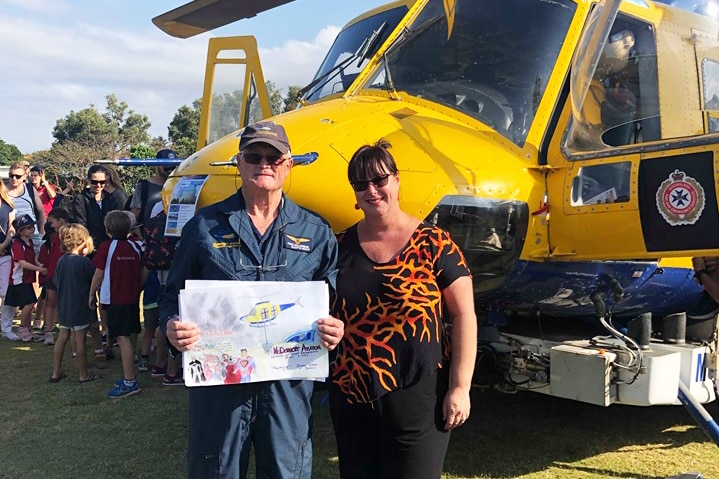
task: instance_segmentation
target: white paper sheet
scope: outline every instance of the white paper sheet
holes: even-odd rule
[[[328,374],[328,352],[320,343],[316,328],[316,320],[329,314],[329,292],[325,282],[258,282],[189,280],[180,294],[180,315],[183,321],[191,321],[198,325],[202,335],[193,349],[183,354],[186,386],[206,386],[286,379],[301,379],[324,380]]]

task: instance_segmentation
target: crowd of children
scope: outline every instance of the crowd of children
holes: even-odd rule
[[[89,370],[86,349],[87,336],[91,336],[96,359],[111,359],[113,339],[117,341],[124,374],[107,393],[108,398],[118,398],[137,394],[141,390],[135,372],[150,372],[152,377],[162,377],[164,386],[184,385],[178,359],[169,358],[166,340],[160,331],[157,301],[174,253],[174,241],[164,237],[165,215],[160,201],[154,207],[147,223],[141,231],[133,212],[116,210],[106,214],[104,224],[109,239],[96,246],[87,227],[72,222],[67,210],[58,207],[49,211],[43,243],[36,258],[33,236],[36,224],[30,215],[19,214],[11,224],[15,233],[10,247],[11,271],[0,315],[3,337],[12,341],[39,342],[54,346],[50,383],[57,383],[66,377],[62,365],[67,345],[71,343],[73,356],[76,360],[79,383],[86,383],[98,379],[97,373]],[[32,312],[39,300],[43,303],[37,310],[44,320],[43,335],[36,334],[31,323]],[[103,347],[98,314],[98,297],[100,309],[106,318],[107,349]],[[143,311],[145,329],[140,339],[139,357],[136,357],[136,337],[142,333],[139,304],[144,285]],[[11,328],[18,308],[20,324],[17,333]],[[150,356],[153,342],[156,346],[156,362],[151,365]],[[34,286],[37,281],[43,286],[39,299]],[[57,325],[60,329],[56,339],[52,333]],[[146,249],[143,235],[150,246]]]

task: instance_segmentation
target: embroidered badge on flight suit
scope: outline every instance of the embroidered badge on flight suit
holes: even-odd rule
[[[213,244],[214,249],[229,248],[234,248],[239,247],[239,236],[232,231],[227,230],[219,228],[213,228],[209,231],[212,238],[216,240]]]
[[[311,238],[306,238],[296,237],[285,233],[285,247],[292,250],[304,252],[310,252],[312,249],[312,242]]]

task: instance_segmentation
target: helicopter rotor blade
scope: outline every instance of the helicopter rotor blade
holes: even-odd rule
[[[284,4],[289,3],[294,0],[195,0],[151,19],[156,26],[169,35],[180,38],[188,38],[214,29],[245,18],[251,18],[262,12]]]

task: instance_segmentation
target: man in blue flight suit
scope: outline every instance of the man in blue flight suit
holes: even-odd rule
[[[282,193],[282,186],[293,164],[289,142],[283,127],[272,122],[260,122],[246,127],[241,135],[237,167],[242,180],[242,187],[232,196],[220,202],[203,208],[184,226],[175,261],[169,273],[166,289],[160,299],[160,314],[171,345],[178,351],[187,351],[199,339],[199,330],[193,323],[180,321],[178,315],[178,294],[188,279],[262,281],[326,281],[333,286],[336,278],[337,242],[327,222],[316,214],[302,208]],[[254,443],[257,478],[310,478],[312,461],[311,432],[311,397],[313,386],[312,381],[271,381],[245,384],[190,388],[189,396],[188,478],[244,479],[247,473],[250,448]],[[318,318],[318,332],[322,343],[329,351],[335,348],[344,333],[343,323],[334,317]]]

